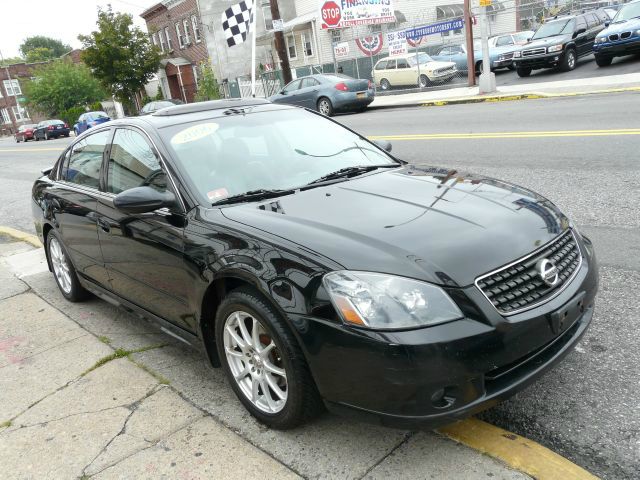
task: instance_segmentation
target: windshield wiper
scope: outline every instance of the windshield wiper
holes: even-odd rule
[[[307,184],[308,186],[327,181],[359,175],[381,168],[396,168],[402,166],[394,163],[394,164],[371,165],[355,166],[346,167],[325,175]]]
[[[295,189],[258,189],[234,195],[225,198],[211,204],[215,206],[233,203],[245,202],[265,199],[272,198],[295,193]]]

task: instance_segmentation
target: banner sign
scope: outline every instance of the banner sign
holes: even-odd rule
[[[424,36],[437,34],[454,30],[459,30],[464,28],[464,20],[460,18],[434,24],[427,25],[406,30],[406,38],[411,39],[417,39]]]
[[[406,38],[407,42],[411,47],[416,48],[420,45],[421,45],[423,41],[426,41],[426,37],[421,37],[416,39],[412,39]]]
[[[394,32],[387,32],[387,41],[389,56],[404,55],[408,53],[408,47],[407,42],[406,35],[405,31],[398,31]]]
[[[362,51],[365,56],[371,57],[378,54],[382,50],[383,46],[383,36],[381,32],[376,35],[370,36],[363,38],[359,38],[355,41],[358,48]]]
[[[321,25],[323,29],[336,29],[361,25],[379,24],[392,22],[396,21],[393,6],[393,0],[330,0],[320,2],[320,13]]]
[[[349,53],[349,43],[347,42],[343,42],[335,44],[334,49],[336,59],[339,59],[343,58],[348,57]]]

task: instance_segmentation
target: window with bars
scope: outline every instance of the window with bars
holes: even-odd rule
[[[19,82],[16,78],[11,80],[4,80],[3,82],[5,91],[6,91],[7,96],[11,96],[22,95],[22,92],[20,87]]]
[[[184,37],[184,41],[187,46],[191,44],[189,21],[188,19],[184,19],[183,22]]]
[[[162,33],[162,31],[158,31],[158,36],[160,44],[160,48],[163,53],[165,52],[165,43],[164,36]]]
[[[198,19],[196,15],[192,15],[191,17],[191,21],[193,30],[194,39],[196,43],[200,43],[202,38],[201,37],[200,25]]]
[[[165,27],[164,30],[166,38],[168,50],[170,53],[173,49],[172,42],[170,33],[170,29],[169,27]]]
[[[180,27],[180,23],[176,23],[175,25],[176,33],[179,45],[182,50],[185,46],[185,43],[184,38],[181,31]]]

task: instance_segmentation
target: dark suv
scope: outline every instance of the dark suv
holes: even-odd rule
[[[605,22],[609,21],[607,15],[602,11],[591,11],[576,15],[572,15],[554,18],[546,22],[538,28],[528,43],[523,46],[520,52],[514,52],[514,64],[520,77],[526,77],[530,75],[532,70],[557,67],[562,71],[572,71],[576,66],[578,58],[591,54],[596,36],[603,30]]]

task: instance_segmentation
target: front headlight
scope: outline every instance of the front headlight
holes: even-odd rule
[[[601,36],[603,37],[597,37],[595,41],[597,43],[605,43],[607,41],[607,37],[605,36]]]
[[[334,306],[344,321],[349,324],[376,329],[402,329],[434,325],[463,317],[462,312],[448,295],[439,287],[423,282],[402,277],[378,273],[354,271],[335,271],[324,276],[323,283]]]
[[[563,50],[563,46],[561,43],[560,45],[556,45],[548,47],[548,50],[547,50],[549,53],[561,51]]]
[[[638,30],[636,30],[635,33],[636,35],[640,36],[640,29]]]
[[[514,51],[513,58],[517,58],[521,57],[521,53],[520,51],[516,51],[515,53]]]

